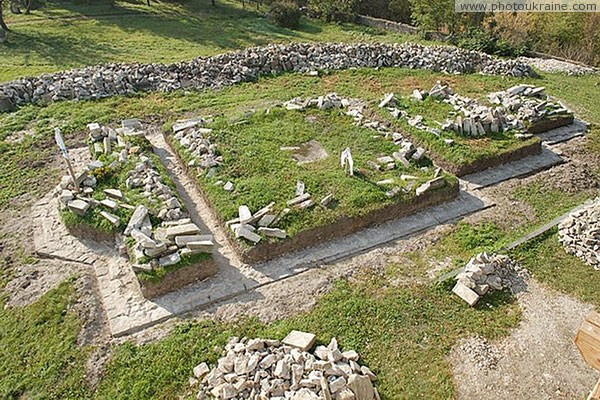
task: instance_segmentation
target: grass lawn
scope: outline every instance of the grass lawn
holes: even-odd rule
[[[216,119],[212,126],[214,130],[212,135],[224,160],[215,177],[208,178],[205,174],[198,178],[202,188],[215,208],[222,222],[238,217],[238,205],[248,205],[251,211],[255,212],[273,201],[276,214],[286,207],[286,202],[295,197],[296,181],[304,182],[315,203],[331,193],[335,195],[337,206],[327,210],[317,206],[307,210],[293,210],[275,226],[286,230],[289,236],[293,236],[299,232],[331,223],[343,217],[359,217],[394,203],[403,203],[415,197],[415,189],[422,183],[434,177],[434,169],[430,166],[425,173],[419,168],[431,164],[427,159],[413,164],[408,168],[397,162],[397,168],[386,172],[380,172],[368,166],[367,162],[382,156],[389,156],[399,148],[390,140],[386,140],[373,130],[353,125],[353,119],[339,110],[321,111],[315,110],[289,111],[276,107],[268,112],[263,110],[246,119],[235,121],[223,116]],[[311,140],[317,140],[327,152],[327,158],[299,166],[293,159],[291,151],[281,151],[280,147],[298,146]],[[342,170],[339,155],[349,145],[352,149],[356,173],[353,178]],[[385,193],[395,186],[406,188],[410,182],[400,180],[401,173],[419,177],[412,190],[389,199]],[[232,181],[236,188],[234,192],[226,192],[222,186],[215,185],[216,181]],[[185,161],[190,159],[190,153],[183,146],[176,146]],[[391,178],[394,183],[379,187],[375,182]],[[447,175],[448,181],[456,181]]]
[[[251,46],[294,41],[346,42],[373,41],[396,42],[419,39],[405,35],[380,33],[370,28],[347,24],[328,24],[304,18],[299,30],[280,28],[269,21],[264,14],[269,8],[264,5],[258,13],[252,4],[243,9],[240,1],[218,0],[216,7],[211,6],[210,1],[185,0],[181,2],[153,1],[149,8],[144,2],[118,1],[111,7],[107,0],[83,3],[76,0],[48,2],[45,8],[33,11],[31,15],[13,15],[7,13],[8,23],[13,31],[4,45],[0,45],[0,82],[22,77],[95,64],[116,62],[169,63],[192,59],[200,56],[204,57]]]

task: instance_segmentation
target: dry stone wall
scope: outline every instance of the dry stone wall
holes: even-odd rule
[[[191,61],[172,64],[106,64],[16,80],[0,85],[0,99],[13,105],[68,100],[98,99],[118,95],[132,94],[141,91],[160,91],[167,92],[183,88],[198,89],[216,88],[255,80],[261,76],[290,72],[307,73],[319,70],[341,70],[363,67],[402,67],[414,69],[424,69],[454,74],[477,73],[523,77],[536,75],[530,66],[518,60],[502,60],[480,52],[445,46],[426,46],[408,43],[402,44],[329,44],[293,43],[284,45],[273,45],[251,48],[207,58],[198,58]]]

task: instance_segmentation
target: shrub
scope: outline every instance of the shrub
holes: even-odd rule
[[[328,22],[353,22],[360,6],[360,0],[308,0],[308,6],[312,14]]]
[[[514,57],[526,54],[528,50],[528,45],[525,41],[516,46],[512,44],[507,40],[502,38],[492,31],[479,28],[470,28],[467,32],[455,35],[451,38],[451,42],[456,45],[463,48],[484,52],[492,55]]]
[[[274,23],[282,27],[286,28],[295,29],[299,27],[300,23],[301,16],[301,12],[297,4],[291,1],[277,1],[272,4],[269,14]]]

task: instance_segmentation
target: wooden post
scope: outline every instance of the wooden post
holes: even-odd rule
[[[575,338],[575,343],[587,363],[595,369],[600,371],[600,314],[596,312],[591,312],[586,318],[580,327]],[[599,380],[590,394],[587,400],[600,400],[600,380]]]
[[[79,184],[78,183],[73,169],[69,159],[68,149],[67,149],[62,137],[60,128],[55,128],[55,139],[61,151],[62,155],[66,162],[69,174],[73,182],[74,189],[76,193],[80,192]]]

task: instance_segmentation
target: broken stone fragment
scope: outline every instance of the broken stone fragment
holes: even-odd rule
[[[168,227],[166,231],[166,237],[170,240],[174,240],[178,236],[186,236],[199,234],[200,230],[196,224],[192,223],[187,223],[189,224],[177,225]]]
[[[386,107],[392,103],[394,99],[394,93],[387,93],[384,98],[379,104],[379,108],[383,108]]]
[[[168,250],[168,246],[167,243],[161,242],[157,242],[154,248],[146,248],[144,249],[144,253],[147,257],[152,258],[158,257],[164,253]]]
[[[311,199],[309,199],[299,204],[297,204],[294,206],[298,209],[302,210],[307,209],[313,206],[314,205],[314,201]]]
[[[175,265],[181,261],[180,253],[176,252],[169,255],[162,257],[158,260],[159,264],[159,266],[163,267]]]
[[[213,236],[211,235],[185,235],[183,236],[179,236],[175,237],[175,242],[177,246],[182,247],[186,246],[189,243],[196,242],[209,241],[213,242]]]
[[[251,219],[252,221],[252,214],[248,207],[249,206],[243,205],[239,206],[238,210],[239,218],[240,223],[243,224],[248,223]]]
[[[97,169],[105,167],[103,162],[99,160],[95,160],[88,164],[87,167],[92,172]]]
[[[124,198],[123,194],[120,190],[116,189],[106,189],[102,191],[108,196],[115,199],[120,200],[124,200]]]
[[[423,184],[416,189],[416,196],[420,196],[432,190],[443,187],[446,183],[445,179],[443,177],[439,177],[434,179],[433,179]]]
[[[76,199],[74,200],[68,201],[67,205],[69,209],[75,213],[80,216],[84,216],[90,207],[90,203],[87,202],[80,199]]]
[[[102,216],[112,224],[113,226],[118,227],[120,224],[120,219],[119,217],[105,211],[101,211],[100,214]]]
[[[321,206],[326,208],[331,204],[334,199],[334,195],[332,194],[327,194],[320,202]]]
[[[248,226],[241,225],[235,229],[236,237],[241,237],[252,242],[256,244],[256,243],[260,242],[261,238],[259,235],[253,232],[249,229],[248,230]]]
[[[465,285],[461,281],[457,281],[457,282],[452,291],[471,306],[474,306],[479,300],[480,296],[473,290]]]
[[[64,190],[61,191],[61,193],[58,198],[61,204],[65,205],[65,207],[68,203],[70,201],[74,199],[74,195],[72,191],[64,189]]]
[[[294,198],[294,199],[287,201],[287,205],[289,206],[293,206],[301,203],[306,201],[310,199],[311,195],[309,193],[305,193],[301,195]]]
[[[311,349],[314,344],[316,340],[316,336],[314,334],[295,330],[292,330],[282,341],[283,344],[293,347],[297,348],[302,351],[307,351]]]
[[[148,208],[141,204],[136,207],[124,232],[125,235],[129,235],[132,229],[141,227],[144,221],[148,214]]]
[[[305,186],[304,182],[300,181],[297,181],[296,186],[296,191],[295,193],[296,197],[303,195],[305,191]]]
[[[394,180],[392,179],[386,179],[384,180],[383,180],[376,182],[377,185],[382,186],[392,185],[394,182]]]
[[[279,238],[283,239],[287,237],[286,231],[281,229],[276,228],[258,227],[258,232],[263,234],[268,237],[272,237]]]

